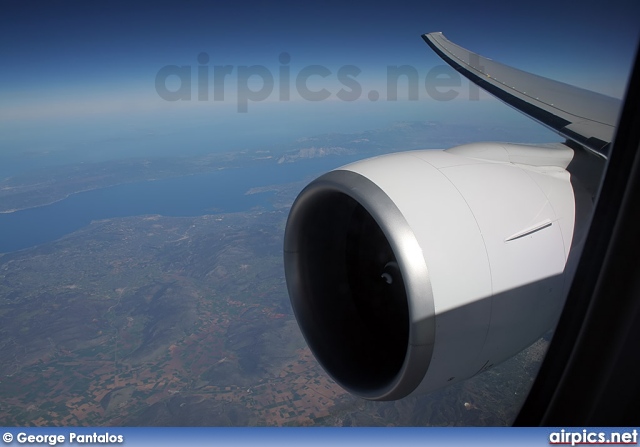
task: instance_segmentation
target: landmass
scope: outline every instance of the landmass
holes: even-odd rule
[[[205,155],[188,157],[131,158],[113,161],[65,165],[32,171],[0,180],[0,213],[8,213],[53,203],[76,193],[127,183],[149,181],[254,165],[277,163],[290,163],[302,160],[329,156],[358,155],[365,157],[396,151],[432,148],[446,148],[474,141],[493,140],[497,137],[504,141],[519,141],[523,136],[510,129],[499,130],[478,126],[452,125],[428,121],[424,122],[398,122],[386,128],[355,133],[327,134],[299,139],[286,146],[273,149],[248,150],[229,152],[213,152]]]
[[[341,426],[432,425],[507,425],[513,420],[539,365],[545,340],[510,361],[468,381],[425,396],[410,397],[397,402],[369,402],[350,396],[327,376],[307,348],[295,322],[287,296],[281,259],[282,237],[287,209],[183,218],[155,216],[139,216],[98,221],[62,239],[26,250],[0,256],[0,424],[7,426],[147,426],[170,425],[254,426],[321,425]],[[291,202],[297,186],[282,187],[274,201]]]
[[[99,220],[54,242],[0,256],[0,425],[9,426],[287,426],[337,426],[510,425],[535,376],[548,342],[548,336],[508,361],[466,381],[427,395],[413,396],[394,402],[370,402],[350,396],[329,378],[312,356],[294,320],[287,295],[282,262],[283,234],[289,207],[305,182],[269,185],[251,189],[245,194],[268,193],[272,208],[190,217],[147,215]],[[301,139],[279,150],[242,151],[187,158],[130,159],[110,162],[64,166],[40,172],[35,171],[0,181],[0,213],[48,204],[78,192],[128,182],[145,181],[223,169],[241,169],[248,166],[350,154],[368,156],[401,150],[453,146],[475,140],[490,139],[483,128],[424,123],[397,123],[387,129],[349,134],[331,134]],[[518,141],[514,135],[505,134],[503,140]]]

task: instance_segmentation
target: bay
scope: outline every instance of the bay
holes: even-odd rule
[[[248,211],[256,207],[268,210],[273,208],[269,201],[271,193],[245,194],[250,188],[309,180],[325,172],[355,160],[355,155],[306,160],[281,164],[271,163],[223,170],[174,178],[125,184],[73,194],[65,199],[48,205],[0,215],[0,253],[7,253],[28,248],[58,239],[87,225],[94,220],[142,215],[187,216]]]

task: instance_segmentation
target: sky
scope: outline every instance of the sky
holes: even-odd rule
[[[474,103],[467,83],[461,82],[456,99],[445,104],[430,97],[423,84],[428,73],[444,64],[419,37],[424,32],[441,31],[452,41],[488,57],[528,71],[621,98],[638,39],[640,4],[635,0],[521,2],[506,6],[500,1],[453,1],[336,2],[282,2],[244,1],[222,5],[204,1],[110,2],[43,2],[3,0],[0,21],[0,161],[11,161],[16,169],[66,163],[132,156],[172,155],[172,149],[161,141],[182,141],[182,153],[244,148],[279,143],[286,138],[333,131],[344,132],[362,130],[400,120],[518,120],[508,108],[497,107],[485,94]],[[386,93],[388,66],[407,66],[419,75],[418,99],[410,99],[405,84],[399,84],[398,101],[389,101]],[[341,74],[361,86],[360,91],[347,88]],[[297,83],[301,76],[306,80],[301,91]]]

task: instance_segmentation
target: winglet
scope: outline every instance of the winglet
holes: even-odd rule
[[[471,81],[507,104],[601,157],[606,158],[612,141],[621,105],[620,100],[536,75],[496,62],[465,49],[451,42],[440,32],[433,32],[422,36],[426,43],[447,63]]]

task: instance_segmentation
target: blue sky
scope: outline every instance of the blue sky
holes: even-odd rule
[[[614,96],[620,97],[638,38],[640,6],[636,0],[590,1],[542,1],[505,5],[500,1],[397,1],[380,4],[369,2],[238,2],[222,6],[200,1],[139,3],[38,2],[5,0],[0,22],[0,58],[3,62],[0,84],[0,157],[26,153],[66,153],[65,161],[101,159],[87,154],[113,140],[133,141],[146,135],[208,130],[201,150],[222,150],[278,140],[278,136],[335,131],[360,130],[398,120],[448,119],[456,116],[487,117],[478,104],[468,104],[468,84],[461,84],[459,97],[449,105],[433,100],[420,88],[420,101],[407,101],[402,85],[398,102],[385,101],[386,70],[389,65],[408,65],[416,69],[422,81],[429,70],[443,63],[419,37],[424,32],[443,31],[450,40],[486,56],[517,67]],[[246,101],[247,113],[238,113],[239,67],[263,66],[274,76],[274,89],[264,101]],[[156,74],[166,65],[189,66],[192,74],[191,101],[165,101],[156,93]],[[209,101],[197,101],[198,54],[207,52],[210,78],[216,65],[234,67],[224,83],[225,101],[212,101],[213,85],[209,78]],[[307,101],[296,93],[295,78],[308,65],[321,65],[331,74],[324,78],[315,75],[307,82],[311,89],[327,89],[332,95],[324,101]],[[357,66],[362,93],[355,101],[343,101],[335,95],[342,86],[335,77],[342,66]],[[286,102],[279,99],[281,53],[289,54],[290,96]],[[263,79],[253,75],[248,85],[258,91]],[[379,101],[371,101],[366,92],[374,89],[382,93]],[[180,85],[177,76],[167,79],[168,88]],[[511,118],[509,109],[485,105]],[[128,156],[122,151],[113,157]]]

